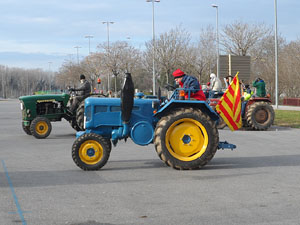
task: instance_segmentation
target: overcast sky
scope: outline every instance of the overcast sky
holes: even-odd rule
[[[77,50],[73,46],[80,46],[79,51],[80,59],[87,55],[89,45],[87,35],[93,35],[90,46],[92,52],[96,50],[97,44],[107,41],[107,27],[101,21],[111,21],[115,22],[110,27],[110,42],[119,40],[128,41],[137,47],[144,48],[144,43],[152,38],[152,4],[142,0],[0,0],[0,65],[30,68],[40,68],[55,71],[59,68],[65,59],[77,59]],[[164,0],[155,4],[155,31],[156,35],[181,25],[185,29],[192,34],[193,40],[197,40],[201,29],[210,24],[215,27],[216,19],[216,9],[210,5],[215,4],[219,5],[219,23],[220,29],[225,25],[238,20],[249,23],[264,23],[268,25],[274,25],[274,0]],[[300,0],[278,0],[278,32],[289,41],[298,39],[300,35]]]

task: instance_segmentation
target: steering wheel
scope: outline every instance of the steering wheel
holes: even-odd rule
[[[167,83],[164,87],[169,91],[173,91],[177,88],[172,85]]]

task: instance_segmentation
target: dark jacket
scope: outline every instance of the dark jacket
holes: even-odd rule
[[[186,89],[190,89],[190,98],[193,98],[199,100],[205,101],[206,99],[206,98],[197,79],[193,76],[187,75],[185,75],[182,79],[180,83],[179,83],[182,88]],[[188,99],[188,91],[186,91],[185,95],[185,99]]]
[[[78,88],[74,88],[75,91],[79,91],[77,92],[78,96],[86,96],[90,94],[91,92],[91,88],[90,84],[86,79]]]
[[[266,96],[265,83],[263,80],[258,80],[260,81],[255,80],[255,82],[254,80],[252,86],[256,88],[256,96],[260,97],[264,97]]]

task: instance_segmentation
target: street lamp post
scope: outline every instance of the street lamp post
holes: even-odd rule
[[[153,42],[153,57],[152,61],[153,71],[153,94],[154,96],[156,92],[155,91],[155,33],[154,16],[154,3],[156,2],[160,2],[160,0],[146,0],[146,2],[152,2],[152,34],[153,38],[152,36]]]
[[[79,53],[78,49],[82,47],[79,46],[78,46],[73,47],[77,49],[77,62],[79,66]]]
[[[49,72],[51,72],[51,66],[52,62],[48,62],[49,66]]]
[[[90,54],[90,39],[93,38],[93,35],[86,35],[85,38],[88,38],[89,42],[89,56]]]
[[[4,91],[4,73],[2,73],[2,79],[1,80],[2,84],[1,82],[2,86],[2,97],[5,98]],[[27,72],[27,74],[28,74],[28,73]]]
[[[278,49],[277,36],[278,38],[277,31],[277,0],[274,0],[275,17],[275,106],[278,110]]]
[[[52,62],[48,62],[49,66],[50,79],[49,84],[50,91],[52,91],[52,79],[51,66]]]
[[[114,22],[110,21],[104,21],[106,22],[102,22],[102,24],[107,24],[107,45],[108,59],[110,55],[109,42],[109,24],[114,24]],[[110,75],[108,71],[108,92],[110,89]]]
[[[216,8],[216,40],[217,44],[216,42],[217,48],[217,76],[219,79],[219,72],[220,74],[219,65],[219,32],[218,25],[219,27],[218,22],[218,5],[214,4],[211,5],[213,6],[211,7]]]

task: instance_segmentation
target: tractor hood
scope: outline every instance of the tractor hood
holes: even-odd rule
[[[24,102],[26,104],[30,103],[43,102],[51,102],[55,101],[64,102],[64,105],[66,105],[69,100],[70,96],[69,94],[64,93],[62,94],[53,94],[37,95],[23,96],[19,97],[19,100]]]

